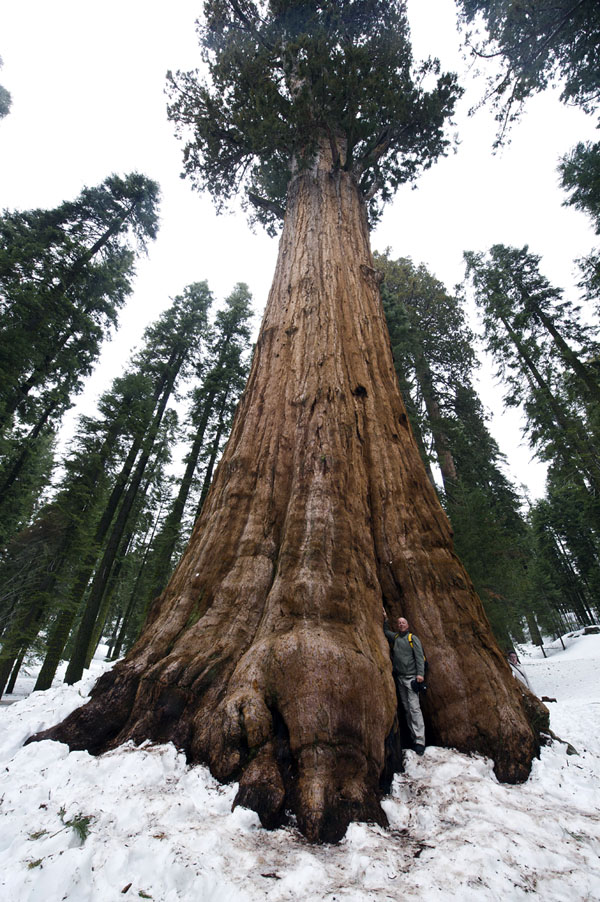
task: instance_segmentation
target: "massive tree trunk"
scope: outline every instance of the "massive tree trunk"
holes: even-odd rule
[[[477,596],[453,551],[450,528],[419,457],[398,389],[361,200],[352,176],[326,164],[293,179],[275,275],[249,379],[227,447],[185,554],[130,654],[99,680],[89,703],[39,738],[56,738],[97,754],[128,740],[173,741],[194,762],[208,762],[217,779],[241,781],[237,801],[258,811],[265,826],[280,824],[291,810],[301,830],[312,840],[337,841],[351,820],[386,821],[379,804],[382,772],[388,771],[397,704],[388,647],[382,631],[382,602],[392,617],[403,613],[423,642],[432,666],[425,714],[430,742],[491,755],[501,780],[525,780],[539,741],[524,709],[533,703],[516,684],[494,640]]]

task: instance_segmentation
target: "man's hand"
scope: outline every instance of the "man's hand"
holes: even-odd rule
[[[416,681],[419,683],[425,682],[424,681],[424,677],[422,676],[417,675],[416,677]]]
[[[384,607],[382,607],[382,611],[384,619],[387,619],[387,615],[386,611]]]

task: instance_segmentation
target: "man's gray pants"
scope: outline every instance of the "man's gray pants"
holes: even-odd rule
[[[415,692],[411,687],[411,683],[416,677],[410,676],[405,677],[397,676],[396,679],[401,702],[405,712],[409,728],[412,734],[414,743],[425,746],[425,731],[423,718],[420,706],[420,693]]]

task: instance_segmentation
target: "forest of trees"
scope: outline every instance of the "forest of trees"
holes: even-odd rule
[[[132,283],[134,255],[126,240],[129,229],[139,243],[156,235],[157,186],[136,174],[123,180],[111,176],[99,189],[86,189],[76,203],[62,205],[58,210],[5,213],[1,223],[3,411],[2,449],[0,607],[0,692],[11,692],[23,661],[34,655],[43,661],[35,688],[49,688],[62,658],[69,660],[65,679],[71,683],[81,678],[102,635],[110,634],[109,654],[116,658],[135,640],[152,599],[161,592],[203,501],[247,376],[250,347],[251,298],[246,285],[238,284],[213,317],[208,316],[214,298],[205,282],[191,284],[144,334],[143,347],[100,399],[95,416],[80,415],[65,458],[54,461],[54,440],[62,415],[72,404]],[[171,463],[174,452],[183,458],[184,473],[180,476]]]
[[[476,586],[498,640],[507,648],[527,637],[540,645],[542,634],[553,637],[598,619],[598,554],[596,422],[599,396],[597,332],[582,320],[581,311],[563,298],[561,290],[552,287],[539,271],[540,260],[528,250],[495,246],[486,254],[466,253],[467,270],[481,314],[484,346],[495,362],[506,390],[505,405],[521,407],[526,414],[527,437],[532,453],[549,463],[546,497],[531,504],[507,478],[504,457],[486,425],[487,416],[473,385],[476,367],[475,337],[467,325],[464,297],[453,296],[422,266],[376,254],[376,264],[384,275],[382,295],[400,385],[419,447],[452,525],[455,547]]]
[[[464,297],[453,295],[422,265],[376,253],[376,265],[384,277],[381,292],[399,383],[422,457],[451,522],[456,550],[475,584],[496,635],[504,648],[531,638],[535,643],[597,620],[600,572],[596,480],[600,474],[596,453],[599,393],[596,333],[539,271],[540,260],[527,250],[496,246],[486,254],[467,254],[468,268],[476,285],[487,347],[503,374],[507,404],[524,407],[531,450],[549,463],[547,495],[530,504],[506,478],[504,457],[486,425],[487,415],[476,392],[476,339],[466,321]],[[213,299],[205,283],[189,286],[159,322],[147,329],[144,348],[100,400],[96,416],[81,416],[65,459],[54,463],[51,440],[39,441],[37,479],[18,480],[21,519],[2,518],[9,528],[2,550],[2,647],[0,687],[10,693],[24,659],[44,658],[36,688],[48,688],[62,659],[71,660],[67,681],[78,679],[103,635],[114,660],[136,639],[150,602],[161,593],[199,513],[248,373],[250,299],[246,286],[238,285],[209,325],[208,311]],[[188,389],[185,413],[172,403],[180,378]],[[42,494],[54,466],[62,477]],[[188,343],[175,359],[174,343],[184,335]],[[176,471],[169,463],[174,448],[183,460]],[[91,625],[79,631],[84,605]],[[12,498],[4,489],[2,502]]]
[[[465,249],[465,283],[451,292],[424,265],[386,250],[371,257],[367,232],[397,188],[434,163],[449,145],[445,127],[461,91],[454,76],[430,61],[416,80],[402,2],[262,3],[207,0],[200,40],[210,74],[202,82],[197,72],[169,74],[170,117],[185,144],[184,169],[196,188],[211,193],[219,209],[244,192],[254,219],[274,235],[285,216],[280,256],[262,330],[251,354],[252,297],[243,283],[217,304],[206,282],[190,283],[144,332],[143,343],[89,414],[79,416],[65,454],[56,456],[57,436],[133,289],[136,260],[158,234],[159,185],[139,173],[111,177],[51,210],[3,211],[0,228],[0,694],[12,692],[22,666],[41,664],[35,689],[48,689],[59,670],[69,684],[79,680],[102,641],[110,661],[131,654],[98,685],[94,713],[52,734],[99,752],[118,739],[171,738],[223,779],[240,779],[239,801],[258,810],[267,827],[282,822],[291,809],[308,838],[336,840],[352,818],[382,819],[376,798],[397,764],[395,709],[381,649],[380,609],[407,613],[440,667],[469,698],[507,683],[501,652],[526,639],[538,644],[600,619],[600,336],[591,311],[599,307],[600,255],[582,256],[578,298],[549,283],[534,246]],[[498,113],[500,144],[529,96],[560,77],[565,101],[598,109],[600,13],[592,0],[574,5],[533,3],[538,15],[521,20],[520,3],[457,0],[466,29],[481,21],[489,30],[466,40],[479,60],[493,53],[505,66],[487,92]],[[515,695],[495,724],[472,705],[469,727],[453,715],[459,702],[441,691],[426,713],[430,739],[491,754],[502,779],[524,779],[537,741],[529,732],[537,712]],[[545,496],[532,502],[512,483],[476,386],[482,348],[496,366],[506,406],[521,409],[530,453],[548,464]],[[587,142],[557,161],[566,204],[585,212],[600,235],[600,143]],[[485,649],[486,665],[453,657],[452,640],[469,634]],[[382,684],[378,709],[357,703],[373,679]],[[339,687],[325,690],[316,675],[335,666]],[[362,713],[350,726],[341,714],[351,697]],[[502,716],[515,727],[499,743]],[[315,218],[326,224],[319,238],[310,229]]]

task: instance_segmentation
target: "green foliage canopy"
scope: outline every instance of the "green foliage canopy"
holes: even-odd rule
[[[490,77],[488,95],[494,102],[500,127],[498,142],[502,141],[510,123],[517,118],[526,99],[553,83],[560,83],[562,88],[561,100],[576,104],[588,112],[593,112],[600,96],[600,4],[595,0],[490,0],[457,0],[463,20],[468,26],[483,20],[489,36],[488,40],[479,41],[469,32],[466,39],[477,56],[501,60],[501,73]]]
[[[590,216],[596,233],[600,236],[600,142],[579,142],[570,152],[562,158],[559,168],[562,186],[569,194],[568,199],[563,203],[574,207]],[[578,261],[582,275],[581,285],[588,299],[597,302],[600,295],[600,251],[595,250]]]
[[[467,325],[461,299],[448,293],[444,285],[430,273],[424,265],[416,266],[408,259],[390,260],[387,255],[375,254],[376,267],[383,273],[382,299],[391,339],[396,369],[410,419],[426,465],[437,465],[443,488],[437,488],[452,525],[456,552],[464,563],[482,600],[496,636],[503,643],[510,643],[509,631],[519,629],[519,623],[528,600],[526,526],[520,512],[520,498],[503,471],[504,459],[486,424],[486,414],[473,386],[473,373],[477,363],[473,349],[474,335]]]
[[[206,0],[198,31],[207,78],[198,71],[168,73],[169,117],[176,125],[177,134],[185,140],[184,172],[199,190],[209,190],[219,209],[243,188],[256,208],[255,217],[272,232],[284,209],[288,183],[295,172],[310,165],[322,140],[331,142],[334,165],[354,173],[374,219],[399,185],[414,178],[420,169],[429,167],[449,146],[443,128],[461,92],[453,74],[440,74],[438,61],[427,60],[414,73],[404,2],[400,0],[254,0]],[[433,88],[425,91],[424,82],[434,80]]]
[[[506,397],[507,403],[513,406],[522,403],[529,391],[529,383],[523,379],[524,360],[528,360],[544,374],[549,386],[557,390],[563,366],[574,367],[577,375],[583,374],[584,388],[596,398],[598,390],[596,375],[579,358],[593,358],[597,352],[597,342],[594,331],[582,321],[580,308],[563,296],[563,291],[550,283],[540,271],[541,258],[530,251],[528,246],[517,248],[500,245],[492,246],[487,254],[466,252],[467,276],[471,278],[477,303],[482,315],[487,345],[499,365],[499,374],[507,383],[510,390]],[[587,388],[589,379],[597,383]]]
[[[596,234],[600,235],[600,142],[580,142],[562,159],[559,169],[561,176],[562,185],[569,193],[569,198],[565,203],[589,215],[593,222]]]
[[[0,344],[0,427],[7,427],[16,412],[21,422],[36,423],[40,412],[55,400],[54,417],[59,417],[68,405],[70,396],[79,389],[81,378],[89,373],[103,339],[116,321],[117,313],[131,289],[135,252],[145,250],[146,242],[155,238],[158,230],[158,185],[141,174],[132,173],[123,178],[113,175],[95,188],[84,188],[79,197],[51,210],[5,211],[0,220],[0,322],[2,337]]]

